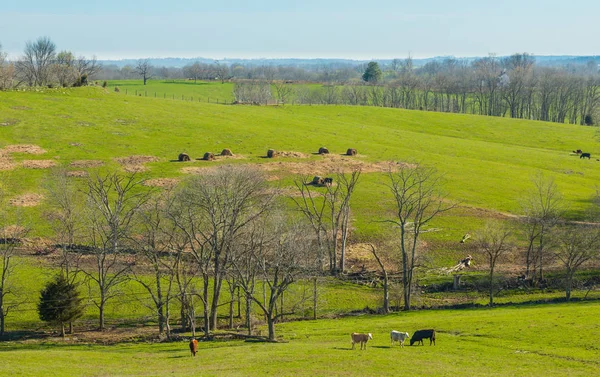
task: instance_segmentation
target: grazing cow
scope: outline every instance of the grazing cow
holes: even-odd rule
[[[581,154],[582,152],[582,150],[580,149],[575,150],[577,151],[573,151],[573,153],[577,154]]]
[[[197,352],[198,352],[198,342],[196,339],[192,339],[189,343],[189,347],[192,355],[193,356],[195,357]]]
[[[580,159],[582,158],[586,158],[590,159],[591,158],[591,154],[589,153],[581,153],[580,158]]]
[[[331,186],[333,182],[333,178],[329,177],[325,177],[323,183],[324,181],[324,185],[329,186]]]
[[[408,333],[406,332],[400,332],[393,330],[392,330],[390,334],[391,341],[392,345],[393,346],[396,341],[400,343],[401,347],[403,347],[404,343],[404,341],[410,337]]]
[[[353,333],[351,334],[352,342],[352,349],[355,349],[355,345],[356,343],[360,343],[361,348],[359,349],[363,350],[363,344],[366,351],[366,345],[369,339],[373,339],[372,334],[370,333],[366,334],[360,333]]]
[[[410,340],[410,345],[412,346],[415,342],[419,343],[424,346],[423,339],[430,339],[430,346],[433,342],[433,345],[435,345],[435,330],[431,329],[427,329],[429,330],[419,330],[415,332]]]

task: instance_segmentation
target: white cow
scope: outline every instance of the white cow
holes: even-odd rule
[[[406,339],[410,338],[410,335],[406,332],[401,332],[393,330],[392,330],[390,334],[392,346],[393,346],[396,341],[400,343],[400,344],[402,348]]]

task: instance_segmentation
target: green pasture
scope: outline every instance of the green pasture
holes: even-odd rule
[[[118,94],[130,96],[139,96],[182,101],[188,101],[230,103],[234,100],[233,91],[234,84],[229,82],[223,83],[216,81],[199,81],[195,82],[192,80],[148,80],[145,86],[141,80],[109,80],[106,87],[113,92],[117,86],[119,90]]]
[[[568,217],[583,218],[600,176],[599,165],[595,158],[583,160],[568,153],[575,148],[590,151],[594,157],[600,150],[592,128],[579,126],[511,119],[368,107],[334,106],[237,106],[179,101],[121,95],[101,88],[0,92],[0,121],[11,125],[0,127],[0,147],[11,144],[36,144],[48,151],[44,155],[11,154],[15,163],[30,159],[52,160],[57,164],[69,168],[69,163],[76,160],[102,160],[107,168],[120,167],[115,158],[137,155],[154,156],[159,160],[145,164],[147,177],[182,177],[182,167],[208,167],[226,163],[277,164],[284,162],[317,162],[324,158],[314,154],[320,146],[327,146],[334,155],[344,153],[348,147],[357,148],[360,156],[355,159],[367,163],[382,161],[418,162],[435,167],[445,176],[445,189],[450,198],[466,206],[513,213],[519,213],[518,199],[532,187],[530,178],[539,172],[554,179],[569,205]],[[390,205],[383,172],[364,174],[352,204],[357,231],[376,228],[375,221],[387,216]],[[49,169],[18,169],[2,172],[4,184],[12,194],[42,191],[41,185]],[[174,162],[180,152],[187,152],[195,159],[207,152],[219,153],[222,148],[230,148],[242,158],[217,162],[195,161],[185,164]],[[268,148],[301,152],[311,156],[306,159],[283,158],[274,160],[264,158]],[[451,221],[446,223],[448,236],[455,237],[472,224]],[[284,186],[292,180],[284,164],[273,172]],[[36,215],[43,205],[23,210]],[[462,217],[457,212],[449,216]]]
[[[186,336],[182,341],[165,343],[135,342],[106,345],[98,343],[73,343],[51,338],[43,342],[0,342],[0,371],[3,375],[22,376],[37,374],[48,376],[176,376],[191,375],[214,376],[278,375],[311,376],[387,376],[399,373],[417,374],[431,376],[596,376],[599,369],[597,338],[600,334],[600,326],[597,319],[600,314],[600,303],[582,303],[543,305],[520,305],[489,309],[443,310],[420,311],[380,316],[362,316],[325,320],[292,322],[279,325],[280,343],[257,343],[232,340],[200,342],[199,353],[195,359],[189,355]],[[393,329],[410,332],[433,327],[437,332],[436,345],[412,346],[390,346],[389,332]],[[350,336],[351,332],[369,332],[374,335],[366,350],[351,349]]]

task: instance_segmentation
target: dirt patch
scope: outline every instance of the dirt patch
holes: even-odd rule
[[[104,165],[104,162],[100,160],[75,160],[69,164],[69,166],[77,168],[90,168],[99,167]]]
[[[185,167],[181,169],[181,173],[182,172],[186,174],[191,174],[198,175],[207,174],[216,170],[216,167]]]
[[[160,160],[154,156],[148,156],[135,155],[116,159],[123,167],[125,171],[132,173],[141,172],[148,170],[144,165],[145,163],[154,162]]]
[[[10,157],[3,154],[1,148],[0,151],[0,171],[13,170],[16,166]]]
[[[74,177],[78,178],[87,177],[89,176],[88,172],[84,171],[68,171],[67,174],[68,177]]]
[[[91,122],[79,121],[77,123],[78,126],[87,127],[91,127],[95,126],[95,124]]]
[[[8,145],[1,149],[6,153],[20,153],[33,154],[37,155],[46,153],[46,150],[45,150],[40,147],[36,145],[26,144],[19,144],[15,145]]]
[[[277,157],[281,157],[298,158],[308,158],[311,156],[310,155],[299,152],[291,151],[277,151]]]
[[[4,120],[0,122],[0,126],[10,126],[15,125],[21,122],[20,121],[19,119],[10,118],[8,119],[4,119]]]
[[[309,175],[325,175],[332,172],[342,172],[346,173],[360,169],[363,173],[386,172],[401,167],[410,167],[411,165],[401,162],[392,162],[386,161],[371,163],[357,160],[350,157],[331,155],[326,155],[318,160],[307,162],[284,162],[280,161],[258,165],[260,168],[267,171],[284,171],[292,174]]]
[[[57,165],[55,160],[23,160],[22,162],[22,166],[23,168],[34,169],[45,169],[53,167]]]
[[[380,267],[373,255],[369,244],[363,243],[358,243],[356,244],[347,245],[346,256],[346,266],[347,272],[357,272],[365,270],[370,271],[379,271]],[[388,272],[394,270],[397,266],[390,262],[383,259],[381,259]]]
[[[32,193],[28,193],[16,197],[9,200],[10,205],[24,207],[31,207],[39,205],[43,199],[43,195],[39,194]]]
[[[32,110],[32,108],[25,106],[12,106],[11,109],[18,110]]]
[[[156,179],[151,179],[145,180],[143,184],[147,186],[156,187],[167,188],[171,188],[177,185],[180,181],[179,179],[173,178],[154,178]]]
[[[73,117],[70,115],[64,114],[60,114],[58,115],[57,116],[57,117],[65,119],[69,119]]]

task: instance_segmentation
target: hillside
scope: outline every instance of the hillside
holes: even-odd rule
[[[505,212],[519,213],[518,198],[531,187],[530,178],[539,172],[554,178],[570,207],[569,217],[582,218],[600,177],[596,159],[582,160],[568,153],[575,149],[590,151],[595,158],[598,148],[593,129],[588,127],[510,119],[368,107],[324,106],[236,106],[125,96],[98,88],[0,92],[0,124],[3,174],[19,185],[8,185],[12,196],[28,193],[43,195],[41,184],[51,165],[59,165],[75,171],[82,171],[94,166],[139,170],[150,178],[178,178],[191,171],[225,163],[268,164],[266,168],[274,179],[289,185],[288,173],[320,174],[359,161],[367,175],[359,187],[354,205],[359,222],[382,216],[385,192],[381,161],[418,162],[433,166],[446,176],[446,192],[466,206]],[[237,157],[210,162],[195,160],[189,163],[173,163],[180,152],[188,152],[194,160],[207,152],[219,153],[222,148],[231,148]],[[269,148],[296,153],[300,158],[286,157],[273,160],[263,158]],[[44,150],[31,155],[13,145],[34,145]],[[349,147],[357,148],[359,156],[353,159],[340,156]],[[329,156],[313,155],[320,146],[327,146],[333,153]]]

